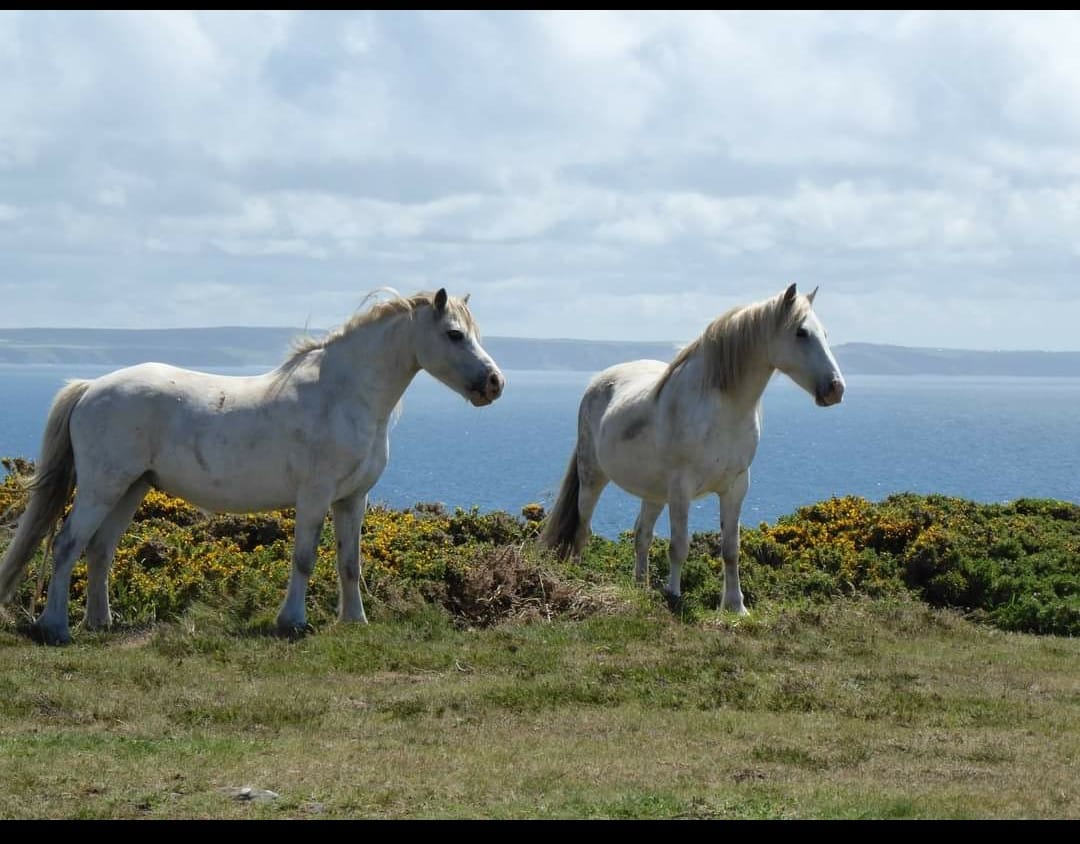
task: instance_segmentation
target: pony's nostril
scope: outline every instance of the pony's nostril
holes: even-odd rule
[[[496,394],[501,392],[504,383],[501,375],[497,372],[492,372],[488,378],[488,385],[493,389]]]
[[[835,403],[839,403],[843,398],[845,387],[843,380],[838,378],[834,378],[830,385],[830,396]]]

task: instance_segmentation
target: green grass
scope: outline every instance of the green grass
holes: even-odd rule
[[[116,628],[107,634],[75,629],[75,645],[60,649],[37,646],[25,636],[27,619],[42,608],[35,575],[43,563],[39,552],[0,631],[0,818],[167,817],[1011,818],[1080,816],[1080,512],[1075,503],[1035,500],[988,506],[941,496],[897,495],[875,504],[855,497],[834,498],[743,533],[741,569],[750,617],[721,615],[722,572],[717,534],[693,536],[683,579],[684,598],[673,611],[657,593],[632,587],[632,540],[593,538],[581,563],[558,564],[532,546],[541,508],[525,507],[524,518],[419,505],[412,511],[368,510],[363,545],[369,626],[337,626],[333,535],[326,524],[307,604],[315,633],[292,641],[273,635],[274,614],[288,577],[292,514],[208,518],[176,499],[152,492],[120,545],[111,583]],[[0,511],[18,512],[26,495],[12,473],[0,483]],[[74,576],[71,622],[78,626],[85,602],[85,565]],[[227,790],[247,786],[278,792],[276,801],[237,802]],[[666,576],[666,541],[656,541],[649,559],[654,584]]]
[[[242,630],[225,610],[198,605],[176,622],[138,631],[78,635],[71,648],[45,648],[0,631],[0,817],[550,817],[645,818],[1076,817],[1080,812],[1075,759],[1080,757],[1080,642],[993,631],[907,598],[841,599],[818,605],[764,604],[747,620],[707,613],[689,623],[673,615],[658,597],[625,589],[607,612],[578,621],[508,622],[483,630],[461,630],[447,613],[434,606],[379,613],[368,627],[328,625],[295,642],[260,634],[258,622]],[[276,791],[279,800],[239,803],[221,790],[246,785]]]

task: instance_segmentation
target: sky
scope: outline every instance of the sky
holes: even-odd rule
[[[855,341],[976,349],[1080,350],[1080,15],[1073,13],[386,12],[4,12],[0,24],[0,327],[69,326],[118,328],[247,325],[331,327],[344,321],[370,290],[385,284],[406,293],[443,286],[469,300],[484,335],[686,341],[727,308],[776,294],[790,283],[820,288],[815,307],[834,344]]]

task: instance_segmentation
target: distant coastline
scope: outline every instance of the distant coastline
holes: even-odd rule
[[[284,359],[292,337],[322,332],[283,327],[223,327],[178,329],[86,329],[46,328],[0,329],[0,364],[46,365],[51,364],[122,366],[153,360],[184,366],[273,366]],[[909,347],[856,342],[834,346],[834,352],[845,374],[910,375],[1080,377],[1080,352],[986,351]],[[596,371],[618,362],[642,358],[670,360],[681,344],[673,342],[604,341],[486,337],[483,344],[504,369]]]

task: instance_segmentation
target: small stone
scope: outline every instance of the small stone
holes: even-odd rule
[[[236,800],[242,802],[257,801],[267,801],[274,800],[279,798],[279,794],[273,791],[269,790],[255,788],[251,786],[245,786],[243,787],[224,787],[220,789],[223,793]]]

